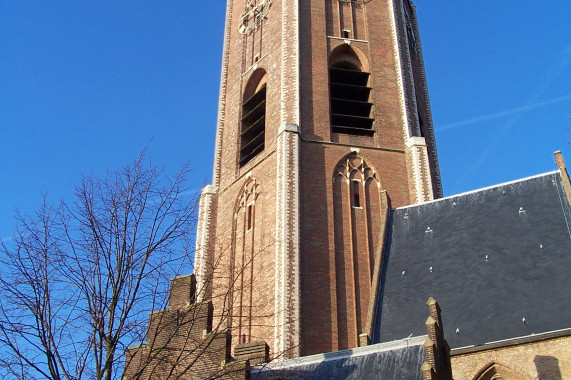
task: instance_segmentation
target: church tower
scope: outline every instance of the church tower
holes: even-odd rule
[[[213,180],[202,192],[197,239],[196,267],[199,298],[212,299],[216,316],[230,327],[234,344],[266,340],[273,356],[292,357],[365,345],[372,318],[388,212],[390,208],[427,201],[442,196],[438,163],[415,8],[410,0],[227,0],[226,20]]]

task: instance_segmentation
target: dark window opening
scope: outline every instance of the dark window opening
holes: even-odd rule
[[[360,191],[359,186],[360,188],[360,183],[357,181],[352,181],[353,193],[353,207],[361,207],[360,202]]]
[[[252,159],[259,153],[264,150],[265,134],[266,99],[266,86],[265,84],[253,95],[244,101],[242,108],[242,120],[240,154],[240,158],[239,163],[241,167]]]
[[[329,68],[330,92],[331,120],[332,132],[359,135],[372,135],[374,132],[372,128],[374,119],[370,117],[372,108],[372,104],[369,100],[371,88],[367,86],[368,80],[370,74],[354,68],[349,64],[342,64]]]
[[[343,30],[342,33],[343,38],[349,38],[349,35],[350,31],[348,30]]]
[[[253,225],[253,205],[249,205],[247,208],[247,230],[251,230]]]

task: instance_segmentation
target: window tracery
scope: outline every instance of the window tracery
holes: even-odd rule
[[[252,334],[253,320],[252,309],[254,305],[254,269],[256,265],[256,247],[255,240],[258,235],[256,231],[257,222],[256,213],[260,211],[257,206],[260,193],[260,183],[254,178],[248,178],[244,184],[240,193],[237,198],[234,214],[232,237],[232,246],[230,264],[229,288],[232,289],[229,323],[233,331],[244,343],[250,341]]]
[[[382,216],[381,186],[377,172],[364,158],[352,153],[339,161],[334,170],[333,177],[333,195],[335,264],[337,319],[339,335],[339,346],[351,347],[358,343],[358,334],[362,332],[365,325],[374,267],[375,257],[380,250],[382,238],[381,234]]]

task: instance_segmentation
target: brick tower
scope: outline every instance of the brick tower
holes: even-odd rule
[[[297,356],[342,349],[366,343],[384,239],[384,227],[389,208],[427,201],[442,195],[435,143],[414,4],[409,0],[228,0],[226,21],[213,180],[202,192],[197,239],[196,268],[199,299],[212,299],[216,315],[230,327],[235,344],[266,340],[273,355]]]

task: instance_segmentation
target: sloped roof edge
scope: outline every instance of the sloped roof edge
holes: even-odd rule
[[[398,207],[393,210],[409,209],[433,203],[435,203],[467,195],[497,188],[512,184],[528,181],[532,179],[537,178],[546,177],[555,174],[560,174],[559,170],[555,170],[553,171],[547,172],[514,180],[485,187],[468,191],[466,192],[455,194],[425,202]]]
[[[269,370],[291,369],[300,366],[311,364],[343,359],[362,356],[374,353],[391,351],[416,346],[422,346],[427,337],[426,335],[370,345],[351,349],[312,355],[291,359],[281,360],[258,365],[254,367],[254,371]]]
[[[451,356],[460,355],[475,352],[518,345],[565,337],[571,336],[571,328],[567,328],[558,330],[535,334],[511,338],[492,342],[488,342],[480,345],[473,345],[451,349]]]

